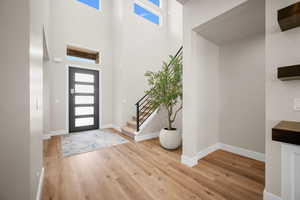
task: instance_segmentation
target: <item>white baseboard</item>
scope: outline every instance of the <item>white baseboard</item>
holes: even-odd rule
[[[106,125],[101,125],[101,129],[106,129],[113,128],[113,124],[104,124]]]
[[[42,168],[41,173],[39,179],[38,187],[36,196],[36,200],[41,200],[42,198],[43,183],[44,181],[44,168]]]
[[[113,129],[116,129],[117,131],[121,131],[121,128],[119,126],[112,124],[105,124],[107,125],[103,125],[102,124],[101,129],[111,129],[109,128]]]
[[[54,136],[65,135],[69,133],[68,130],[57,130],[55,131],[49,131],[49,135]]]
[[[198,152],[196,156],[192,157],[187,156],[183,155],[181,157],[181,163],[182,163],[190,167],[192,167],[198,164],[198,160],[202,159],[203,158],[213,152],[219,149],[220,149],[220,145],[221,144],[217,143],[213,145],[212,145],[200,152]]]
[[[220,149],[233,153],[246,157],[263,162],[265,162],[265,154],[261,153],[246,149],[238,147],[225,144],[220,143]]]
[[[49,134],[43,134],[43,140],[46,140],[51,139],[51,135]]]
[[[197,153],[197,159],[199,160],[203,158],[211,153],[220,149],[220,143],[216,143],[216,144],[210,146],[204,150],[200,152]]]
[[[264,195],[263,200],[282,200],[281,197],[279,197],[273,194],[268,192],[265,190],[264,191],[263,197]]]
[[[121,127],[118,126],[113,124],[112,127],[112,128],[117,130],[118,131],[122,132]]]
[[[198,158],[197,156],[191,157],[183,155],[181,157],[181,163],[190,167],[192,167],[198,164]]]
[[[190,167],[197,165],[198,161],[199,160],[203,158],[213,152],[221,149],[222,150],[237,154],[242,156],[257,160],[264,162],[265,162],[265,154],[238,147],[233,146],[221,143],[217,143],[208,147],[202,151],[198,152],[196,156],[192,157],[187,156],[183,155],[181,157],[181,163],[182,163]]]
[[[136,135],[134,139],[137,143],[138,142],[146,140],[153,139],[159,137],[159,132],[154,132],[156,133],[152,133],[146,134]]]
[[[56,136],[65,135],[69,133],[69,131],[67,130],[58,130],[54,131],[49,131],[49,133],[48,134],[44,134],[43,137],[44,140],[50,139],[52,136]]]

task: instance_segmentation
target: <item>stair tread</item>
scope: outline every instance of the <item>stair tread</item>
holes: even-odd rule
[[[131,120],[127,121],[127,126],[128,126],[135,129],[137,128],[137,124],[136,120]]]
[[[136,131],[137,130],[128,126],[124,126],[121,128],[122,130],[135,135],[137,134]]]
[[[130,124],[132,125],[135,125],[136,126],[137,124],[136,120],[130,120],[126,122]]]

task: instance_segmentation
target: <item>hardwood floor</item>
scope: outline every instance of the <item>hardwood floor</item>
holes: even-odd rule
[[[187,167],[179,163],[181,152],[180,150],[172,151],[166,151],[159,146],[158,140],[150,140],[138,143],[131,142],[117,146],[75,156],[67,157],[62,157],[60,150],[60,137],[55,137],[44,142],[45,179],[43,189],[43,200],[183,200],[190,199],[213,200],[261,200],[264,187],[264,163],[246,158],[227,152],[219,150],[209,155],[200,161],[198,165],[192,168]]]

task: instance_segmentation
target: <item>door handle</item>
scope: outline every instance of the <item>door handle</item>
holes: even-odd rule
[[[75,93],[75,89],[73,87],[71,90],[70,88],[70,93],[73,94]]]

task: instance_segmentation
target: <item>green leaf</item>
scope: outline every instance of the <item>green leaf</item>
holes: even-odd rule
[[[148,83],[152,89],[145,92],[149,93],[151,100],[151,104],[157,107],[164,106],[167,110],[169,114],[168,121],[170,126],[174,122],[177,112],[173,112],[175,106],[180,102],[182,103],[183,92],[182,77],[183,68],[182,59],[182,54],[176,57],[169,55],[169,62],[163,62],[161,70],[156,72],[148,71],[145,73],[145,77],[147,77]]]

